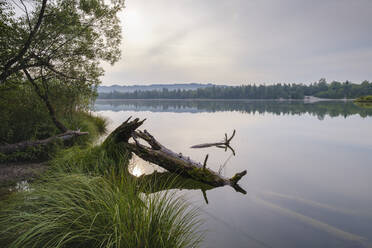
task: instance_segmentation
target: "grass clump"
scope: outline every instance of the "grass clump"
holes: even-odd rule
[[[127,169],[130,157],[130,153],[126,149],[121,149],[117,151],[117,156],[113,158],[104,146],[100,145],[95,146],[91,146],[85,147],[74,146],[70,148],[60,151],[49,163],[50,167],[49,173],[81,173],[91,175],[105,175],[109,172],[113,171],[118,174],[123,171]]]
[[[136,181],[124,176],[114,180],[103,177],[93,177],[81,174],[63,174],[47,180],[49,181],[34,186],[33,190],[19,194],[12,201],[12,206],[0,215],[0,244],[10,247],[173,247],[196,247],[201,240],[201,234],[196,232],[200,225],[197,209],[192,208],[180,197],[168,192],[152,194],[141,194],[141,186]]]

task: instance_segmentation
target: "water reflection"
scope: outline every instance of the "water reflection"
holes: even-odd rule
[[[95,105],[96,111],[104,111],[108,110],[115,111],[139,111],[162,112],[187,113],[213,112],[228,111],[237,111],[242,113],[255,114],[260,114],[271,113],[277,115],[298,115],[309,114],[315,116],[319,119],[323,120],[326,116],[335,117],[340,116],[347,117],[353,115],[358,115],[362,117],[372,116],[372,108],[366,108],[366,104],[362,105],[357,105],[350,101],[321,101],[312,103],[304,101],[247,101],[207,100],[104,100],[98,99]]]
[[[239,171],[247,169],[249,173],[240,182],[247,191],[247,195],[237,194],[231,187],[225,187],[210,189],[179,178],[174,178],[164,171],[156,173],[165,180],[155,180],[153,173],[156,168],[146,162],[134,161],[144,175],[137,178],[149,181],[153,191],[166,189],[167,182],[172,180],[178,183],[173,189],[183,189],[190,201],[202,207],[208,231],[205,247],[324,247],[351,248],[372,246],[372,197],[370,192],[372,188],[372,131],[372,110],[359,107],[350,102],[320,102],[316,103],[294,102],[180,101],[99,101],[96,105],[97,113],[111,119],[110,129],[113,129],[130,116],[148,118],[143,127],[153,133],[160,142],[176,152],[181,152],[201,162],[208,153],[210,168],[217,171],[230,155],[216,148],[198,149],[190,149],[191,145],[206,143],[220,139],[225,132],[229,133],[235,128],[237,133],[232,144],[236,152],[236,156],[231,157],[221,173],[228,177]]]

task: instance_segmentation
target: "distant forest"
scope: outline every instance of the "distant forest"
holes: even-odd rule
[[[226,86],[215,86],[204,88],[200,88],[196,90],[171,90],[164,88],[161,90],[122,92],[115,91],[108,93],[100,93],[98,98],[105,99],[302,99],[306,96],[313,96],[321,98],[337,99],[348,98],[355,98],[366,95],[372,95],[372,82],[364,81],[360,84],[351,83],[350,81],[342,82],[333,81],[332,83],[327,83],[325,79],[318,80],[320,81],[309,85],[299,84],[292,84],[258,85]]]

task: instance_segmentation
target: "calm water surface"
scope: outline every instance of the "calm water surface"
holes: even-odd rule
[[[201,190],[183,190],[187,198],[194,204],[202,207],[203,217],[206,221],[205,227],[208,231],[203,247],[372,247],[372,109],[362,109],[350,102],[329,102],[307,103],[302,102],[206,101],[142,101],[136,100],[110,101],[98,100],[95,105],[96,113],[108,117],[111,121],[109,129],[113,129],[130,116],[148,119],[143,128],[151,132],[161,143],[175,151],[188,155],[196,160],[202,161],[207,153],[209,154],[208,166],[216,170],[228,160],[222,172],[225,176],[229,176],[246,169],[249,173],[239,182],[248,194],[237,193],[230,187],[215,188],[207,191],[208,205],[204,200]],[[237,156],[216,148],[200,149],[189,149],[191,145],[222,140],[225,132],[231,133],[234,128],[237,133],[231,145],[236,149]],[[131,167],[133,174],[151,173],[155,167],[146,162],[138,160],[135,167]]]

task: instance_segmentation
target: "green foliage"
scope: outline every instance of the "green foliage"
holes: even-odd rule
[[[46,146],[36,146],[27,148],[25,151],[20,151],[14,152],[10,154],[5,155],[0,153],[0,163],[20,162],[25,161],[31,162],[32,161],[45,161],[51,159],[57,152],[58,151],[63,148],[63,144],[61,141],[55,140],[57,141],[52,142]]]
[[[99,83],[98,77],[102,75],[103,71],[99,64],[101,60],[114,64],[120,57],[121,28],[117,13],[124,8],[124,0],[113,0],[109,1],[89,0],[48,0],[44,6],[42,1],[34,1],[32,5],[25,5],[28,10],[28,15],[16,15],[13,5],[1,2],[0,7],[0,46],[7,49],[0,49],[0,68],[4,68],[4,73],[9,74],[6,78],[10,80],[14,77],[18,77],[23,69],[29,69],[35,75],[42,74],[46,77],[63,79],[64,87],[79,89]],[[40,19],[40,26],[36,25]],[[24,9],[19,13],[25,13]]]
[[[55,126],[50,117],[44,104],[36,95],[32,88],[26,83],[21,85],[16,85],[11,88],[0,87],[1,96],[0,97],[0,145],[5,144],[10,144],[28,140],[38,140],[47,138],[55,135],[60,132]],[[76,102],[72,105],[66,99],[66,103],[55,101],[56,105],[57,115],[66,126],[71,129],[89,132],[90,135],[82,136],[75,140],[76,144],[83,145],[94,142],[98,137],[106,132],[107,120],[101,117],[85,112],[74,110]],[[31,147],[25,151],[20,152],[16,152],[6,156],[0,156],[0,162],[37,161],[50,159],[54,155],[56,151],[63,146],[62,142],[55,142],[47,146]],[[66,97],[62,90],[59,94],[61,98]]]
[[[26,140],[34,140],[47,138],[60,132],[55,126],[51,119],[47,109],[45,105],[28,84],[24,83],[12,87],[0,86],[0,143],[14,143]],[[70,129],[81,129],[81,131],[88,131],[92,133],[91,137],[95,137],[106,132],[105,127],[108,122],[101,117],[86,114],[86,110],[90,106],[83,103],[85,98],[90,99],[90,94],[84,95],[83,92],[74,96],[69,92],[63,91],[63,89],[51,87],[50,90],[51,94],[50,98],[55,107],[57,117]]]
[[[101,60],[114,64],[120,57],[121,29],[117,13],[124,8],[123,0],[102,1],[70,0],[39,0],[29,4],[19,3],[10,4],[2,1],[0,6],[0,93],[8,102],[13,101],[11,97],[4,95],[4,92],[10,93],[20,100],[20,104],[10,104],[4,118],[8,123],[8,132],[1,137],[0,143],[12,143],[23,140],[39,137],[45,134],[64,132],[68,129],[68,120],[74,117],[76,111],[87,111],[96,97],[96,88],[100,81],[99,77],[103,75],[103,70],[100,65]],[[32,116],[33,120],[44,120],[36,125],[29,125],[29,120],[24,121],[25,116]],[[54,126],[50,131],[44,126],[51,127],[46,121],[45,114],[49,116],[58,130]],[[16,122],[26,126],[27,130],[23,131],[22,127],[12,128],[11,125]],[[14,108],[18,108],[18,114],[12,114]],[[22,12],[13,10],[17,7],[21,8]],[[27,106],[20,106],[28,104],[29,98],[32,103]],[[101,131],[104,124],[100,123]],[[26,97],[21,98],[26,91]],[[35,133],[31,134],[31,127]],[[32,115],[35,111],[37,115]]]
[[[356,105],[362,108],[367,109],[372,109],[372,95],[367,95],[369,96],[364,96],[357,98],[354,102]]]
[[[78,140],[74,140],[74,144],[79,145],[85,145],[90,144],[96,141],[98,137],[106,133],[107,131],[106,127],[107,125],[107,120],[103,117],[94,115],[90,113],[86,112],[76,112],[64,120],[69,128],[73,130],[79,130],[83,132],[88,132],[89,135],[79,137]]]
[[[360,84],[353,84],[347,81],[343,83],[337,82],[332,82],[331,84],[327,84],[325,80],[321,79],[318,83],[308,85],[298,84],[285,84],[263,85],[247,85],[227,87],[225,86],[215,86],[196,89],[198,90],[175,90],[171,91],[165,88],[161,91],[154,90],[150,91],[120,92],[100,93],[98,98],[105,99],[302,99],[306,96],[314,96],[322,98],[332,98],[336,99],[345,98],[354,98],[363,95],[372,94],[372,83],[365,81]]]
[[[44,105],[29,86],[25,85],[18,85],[11,88],[0,87],[0,143],[14,143],[26,140],[35,139],[42,139],[55,134],[57,131],[52,122],[48,114]]]
[[[372,103],[372,95],[367,95],[369,96],[363,96],[356,99],[355,102],[367,102]]]
[[[3,211],[0,218],[1,233],[1,244],[7,247],[173,247],[196,247],[201,239],[200,233],[196,233],[200,225],[197,209],[192,208],[181,198],[168,192],[159,193],[148,195],[140,193],[142,186],[124,176],[117,180],[112,181],[101,177],[91,177],[77,174],[55,176],[42,184],[34,185],[32,190],[18,195],[12,202],[8,209]]]

